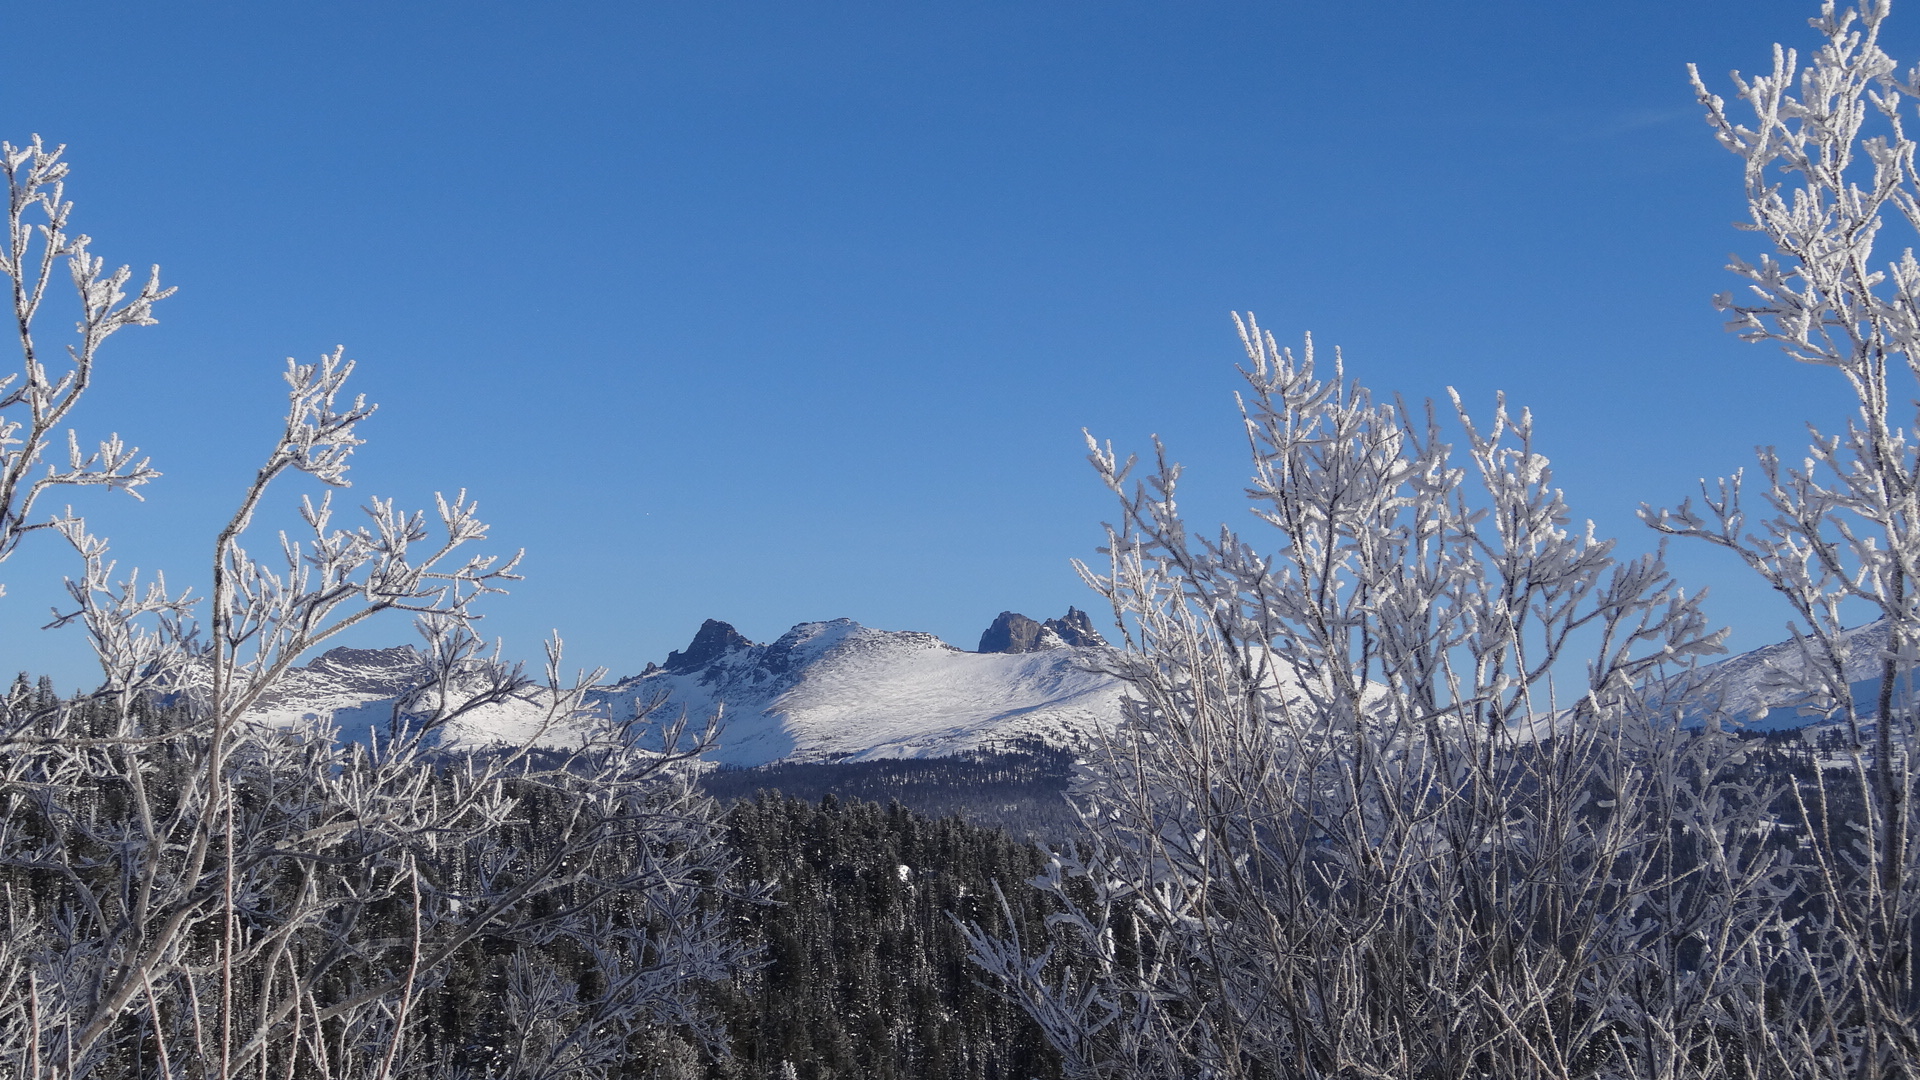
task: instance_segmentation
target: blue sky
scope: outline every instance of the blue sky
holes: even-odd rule
[[[1837,425],[1847,402],[1838,381],[1724,334],[1709,297],[1733,286],[1724,257],[1748,246],[1737,162],[1713,143],[1684,81],[1690,59],[1715,77],[1768,64],[1772,41],[1809,45],[1813,3],[1766,0],[1320,4],[1284,2],[612,3],[45,4],[0,0],[0,137],[69,143],[77,224],[111,262],[156,263],[179,290],[155,326],[116,338],[77,423],[83,435],[117,429],[166,472],[143,504],[84,492],[75,501],[128,563],[196,581],[215,531],[273,436],[283,362],[345,344],[379,413],[367,426],[352,496],[391,495],[416,506],[462,485],[480,500],[500,550],[527,549],[525,584],[493,603],[484,629],[527,658],[558,627],[574,661],[628,674],[682,645],[708,616],[765,641],[798,621],[846,616],[880,628],[928,630],[967,648],[1004,607],[1043,617],[1094,604],[1068,563],[1092,555],[1110,507],[1083,459],[1080,429],[1141,449],[1156,431],[1188,465],[1196,519],[1240,517],[1232,310],[1251,310],[1285,341],[1309,330],[1373,388],[1419,398],[1456,386],[1483,411],[1497,388],[1530,407],[1574,507],[1635,550],[1653,543],[1631,512],[1747,463],[1756,443],[1796,444],[1807,419]],[[1,567],[0,662],[80,683],[87,671],[78,634],[37,630],[68,561],[49,543]],[[1741,570],[1708,552],[1681,550],[1675,560],[1745,647],[1777,639],[1785,616]],[[1920,59],[1920,11],[1895,13],[1887,42],[1898,57]],[[359,633],[355,645],[407,641],[398,621]]]

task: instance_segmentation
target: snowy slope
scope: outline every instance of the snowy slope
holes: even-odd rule
[[[396,697],[414,685],[422,668],[421,657],[411,646],[378,650],[335,648],[304,666],[290,669],[272,693],[249,713],[250,718],[276,728],[296,728],[315,721],[337,723],[344,738],[364,739],[370,729],[385,732]]]
[[[1794,689],[1804,664],[1797,646],[1790,640],[1734,656],[1697,670],[1700,692],[1749,730],[1780,730],[1798,728],[1820,722],[1822,717],[1801,714],[1805,696]],[[1845,631],[1843,637],[1847,650],[1844,668],[1858,715],[1865,717],[1877,709],[1877,691],[1889,633],[1884,620]]]
[[[720,623],[730,638],[714,655],[701,655],[621,681],[600,695],[611,715],[625,719],[655,697],[664,697],[663,709],[702,718],[724,701],[725,732],[715,759],[726,764],[753,765],[782,761],[944,756],[999,741],[1033,736],[1058,745],[1090,735],[1118,719],[1120,692],[1118,680],[1094,670],[1107,650],[1097,647],[1058,647],[1023,653],[969,653],[925,633],[881,631],[841,619],[795,626],[771,645],[746,642]]]
[[[249,712],[250,717],[271,727],[292,728],[319,722],[337,725],[342,738],[361,741],[388,732],[397,700],[415,686],[424,673],[422,659],[413,648],[401,647],[374,650],[343,648],[332,649],[305,666],[291,669],[272,695]],[[442,745],[488,745],[506,742],[520,744],[532,739],[550,747],[579,742],[579,727],[541,729],[549,722],[548,694],[532,689],[521,699],[481,706],[463,716],[440,735]]]
[[[937,757],[1026,737],[1069,746],[1113,725],[1120,714],[1121,684],[1101,670],[1112,654],[1105,646],[1068,646],[1051,634],[1036,634],[1032,652],[965,652],[927,633],[882,631],[842,619],[799,624],[771,644],[749,642],[725,623],[709,620],[685,651],[673,653],[665,663],[592,692],[595,716],[568,726],[551,726],[544,692],[476,710],[443,732],[442,743],[469,746],[535,741],[548,746],[578,745],[588,726],[628,720],[657,699],[657,719],[686,714],[696,727],[718,709],[723,711],[722,741],[709,758],[720,763],[748,766],[777,762]],[[335,649],[290,674],[282,690],[252,713],[259,721],[282,727],[317,720],[337,724],[344,738],[362,740],[386,730],[396,701],[420,675],[421,657],[404,647],[380,650]],[[1700,669],[1701,688],[1749,729],[1801,728],[1819,719],[1799,714],[1797,698],[1781,686],[1780,672],[1794,670],[1793,645],[1786,643],[1749,652]],[[1862,716],[1870,713],[1887,632],[1878,624],[1850,631],[1848,672]]]
[[[799,624],[771,644],[749,642],[725,623],[710,620],[683,653],[591,693],[595,715],[570,726],[550,726],[545,692],[529,691],[522,699],[484,707],[449,727],[441,742],[469,746],[535,741],[548,746],[578,745],[589,726],[630,719],[657,700],[656,719],[686,714],[696,726],[721,709],[724,726],[715,762],[747,766],[776,762],[936,757],[1028,737],[1070,746],[1114,724],[1120,713],[1121,684],[1101,669],[1112,657],[1105,646],[1068,646],[1055,634],[1035,633],[1031,652],[966,652],[925,633],[884,631],[842,619]],[[380,650],[335,649],[291,673],[279,693],[253,711],[254,718],[281,727],[319,720],[337,724],[344,738],[362,740],[386,730],[396,701],[420,675],[421,657],[404,647]],[[1700,689],[1749,729],[1799,728],[1820,721],[1799,712],[1799,701],[1781,680],[1797,666],[1791,642],[1735,656],[1698,670]],[[1847,672],[1862,716],[1870,714],[1887,631],[1876,624],[1850,631]]]

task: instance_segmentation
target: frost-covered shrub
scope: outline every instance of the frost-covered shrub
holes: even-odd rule
[[[1920,229],[1920,173],[1904,119],[1920,96],[1920,69],[1902,72],[1877,44],[1888,3],[1853,12],[1826,3],[1813,23],[1825,40],[1806,68],[1782,48],[1769,75],[1734,82],[1756,119],[1748,128],[1694,78],[1720,141],[1744,159],[1754,230],[1773,251],[1735,266],[1751,293],[1719,300],[1744,335],[1837,371],[1857,407],[1843,434],[1819,435],[1800,462],[1763,452],[1757,502],[1739,475],[1706,488],[1701,505],[1644,514],[1654,528],[1731,548],[1793,607],[1796,654],[1775,673],[1778,691],[1841,719],[1846,746],[1829,768],[1751,757],[1725,732],[1688,668],[1718,642],[1654,557],[1616,563],[1607,542],[1572,527],[1523,412],[1477,428],[1456,399],[1454,429],[1317,372],[1248,323],[1245,407],[1260,530],[1191,537],[1173,496],[1180,468],[1165,461],[1136,489],[1113,451],[1095,446],[1094,465],[1123,503],[1107,571],[1086,576],[1111,601],[1129,649],[1118,670],[1132,688],[1124,729],[1092,762],[1083,800],[1095,842],[1085,857],[1060,857],[1045,879],[1070,908],[1045,942],[975,934],[976,961],[1040,1021],[1072,1070],[1088,1076],[1911,1076],[1920,1057],[1920,844],[1912,829],[1913,664],[1920,659],[1920,264],[1910,250],[1875,261],[1883,232]],[[1877,703],[1861,710],[1848,689],[1849,621],[1885,621]],[[1052,945],[1090,953],[1096,962],[1060,973]]]
[[[116,329],[151,322],[158,275],[133,298],[67,228],[60,153],[37,142],[0,148],[11,194],[4,271],[12,280],[23,367],[0,387],[0,559],[31,532],[51,528],[73,545],[83,566],[62,621],[82,626],[101,664],[100,688],[73,701],[20,687],[0,708],[0,1076],[61,1078],[139,1076],[611,1076],[654,1029],[715,1035],[693,1000],[701,984],[728,977],[744,958],[708,900],[731,866],[713,803],[695,791],[683,765],[711,739],[669,723],[665,738],[588,714],[585,691],[599,673],[564,682],[557,639],[540,684],[485,652],[471,627],[475,601],[513,578],[514,561],[469,554],[487,530],[465,495],[437,501],[435,524],[374,498],[357,525],[337,526],[329,497],[303,499],[304,538],[281,536],[266,560],[243,546],[269,488],[301,475],[338,489],[370,404],[340,398],[352,366],[338,352],[310,366],[289,362],[287,424],[220,534],[202,637],[192,600],[154,581],[116,580],[106,547],[74,514],[32,519],[36,498],[54,484],[133,489],[156,474],[115,439],[35,476],[53,431],[90,382],[97,347]],[[425,639],[415,685],[369,745],[346,743],[325,725],[268,728],[251,715],[301,658],[345,629],[384,612],[411,612]],[[453,752],[437,747],[438,732],[470,709],[511,697],[544,710],[545,724],[523,745]],[[77,284],[82,315],[67,369],[51,372],[31,328],[60,269]],[[584,734],[561,748],[535,746],[553,730]]]

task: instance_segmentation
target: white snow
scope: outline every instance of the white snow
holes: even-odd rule
[[[1697,700],[1716,699],[1726,714],[1753,730],[1798,728],[1821,723],[1822,717],[1802,714],[1799,706],[1806,696],[1795,687],[1803,678],[1803,661],[1795,643],[1787,641],[1740,654],[1701,668],[1695,676],[1699,681]],[[1847,630],[1841,635],[1847,649],[1844,672],[1852,690],[1856,709],[1867,716],[1877,708],[1877,689],[1888,642],[1888,629],[1884,620]]]
[[[323,723],[336,726],[342,739],[361,741],[388,736],[396,698],[413,685],[421,670],[421,658],[411,647],[370,650],[343,648],[331,650],[303,667],[291,669],[269,698],[248,712],[249,718],[267,726],[291,731]],[[550,729],[550,695],[536,687],[515,700],[479,706],[459,718],[440,735],[441,745],[523,744],[532,741],[548,746],[578,744],[581,734],[579,724]]]
[[[966,653],[927,633],[879,631],[842,619],[796,626],[774,644],[736,650],[693,672],[656,671],[618,683],[603,696],[616,715],[630,716],[637,705],[664,691],[668,710],[700,718],[724,700],[726,730],[716,761],[749,766],[781,760],[825,760],[944,756],[996,742],[1031,736],[1057,744],[1093,734],[1119,719],[1120,682],[1096,669],[1108,649],[1061,647],[1026,654]]]
[[[692,671],[656,669],[595,691],[592,698],[602,720],[625,720],[660,694],[667,700],[656,718],[671,718],[684,710],[696,726],[715,710],[724,708],[721,744],[709,757],[719,763],[748,766],[784,760],[807,761],[943,756],[1028,736],[1061,745],[1094,735],[1119,719],[1120,683],[1097,669],[1110,650],[1064,646],[1023,654],[970,654],[925,633],[883,631],[840,619],[800,624],[772,644],[735,648]],[[331,721],[350,740],[385,733],[395,699],[419,666],[413,649],[335,650],[291,673],[282,692],[250,714],[262,723],[284,728]],[[547,729],[547,695],[535,692],[520,700],[484,707],[458,720],[441,739],[456,746],[536,741],[551,746],[574,744],[582,737],[578,726]]]

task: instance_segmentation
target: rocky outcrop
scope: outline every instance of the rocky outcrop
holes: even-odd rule
[[[1041,623],[1017,612],[1003,611],[983,634],[977,651],[983,653],[1026,653],[1071,646],[1080,647],[1105,646],[1107,641],[1095,630],[1087,613],[1071,607],[1065,616]]]
[[[1043,625],[1028,617],[1011,611],[1002,611],[981,637],[977,651],[983,653],[1021,653],[1037,651]]]
[[[737,648],[751,647],[753,643],[740,634],[730,624],[709,618],[702,625],[685,651],[671,651],[663,668],[673,672],[689,672],[702,667],[721,656]]]
[[[1048,620],[1043,626],[1057,635],[1066,645],[1078,647],[1105,647],[1108,643],[1094,627],[1088,614],[1072,606],[1062,618]]]

